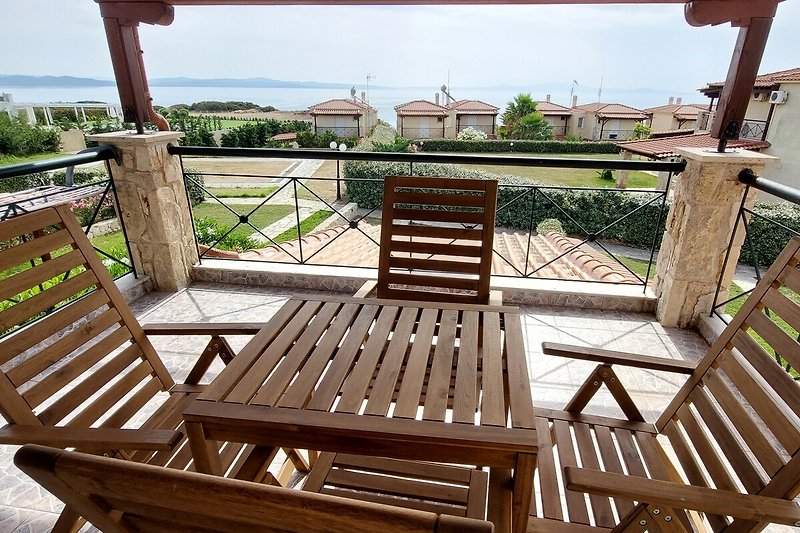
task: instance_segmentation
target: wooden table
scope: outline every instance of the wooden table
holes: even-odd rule
[[[216,440],[265,445],[490,467],[489,516],[499,531],[525,531],[532,491],[537,445],[532,401],[518,309],[513,308],[334,297],[291,298],[183,414],[197,470],[221,475]]]

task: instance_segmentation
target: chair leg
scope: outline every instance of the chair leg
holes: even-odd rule
[[[58,518],[52,530],[52,533],[77,533],[81,528],[85,524],[86,520],[75,512],[70,506],[65,506]]]

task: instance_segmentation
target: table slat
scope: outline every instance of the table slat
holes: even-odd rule
[[[446,416],[454,357],[456,332],[458,319],[458,312],[454,310],[447,310],[442,313],[427,389],[424,403],[423,418],[427,420],[437,420],[444,421]]]
[[[438,319],[438,309],[424,309],[417,327],[414,343],[410,352],[394,411],[393,416],[397,418],[416,418],[417,409],[421,403],[420,398],[430,355],[430,348]]]
[[[509,393],[513,391],[509,396],[511,425],[514,427],[531,428],[535,427],[533,404],[524,344],[519,314],[515,313],[504,313],[503,318],[506,340],[504,357],[506,361]]]
[[[477,369],[479,314],[475,311],[465,311],[463,314],[456,374],[453,404],[453,422],[474,424],[478,405],[478,378]]]
[[[482,381],[483,387],[482,394],[481,425],[506,426],[506,419],[504,381],[502,362],[500,318],[498,313],[484,313],[483,334]]]

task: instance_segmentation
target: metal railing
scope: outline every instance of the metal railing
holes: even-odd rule
[[[740,138],[763,141],[766,139],[768,122],[764,120],[759,120],[745,119],[740,130]]]
[[[119,243],[122,247],[93,246],[112,276],[118,278],[128,273],[137,274],[131,260],[131,253],[123,218],[119,216],[120,211],[109,161],[118,158],[118,151],[109,144],[84,150],[75,155],[7,166],[0,168],[0,182],[6,184],[6,189],[18,189],[0,199],[0,221],[56,204],[68,203],[87,234],[92,236],[100,222],[116,219],[119,229],[113,229],[109,233],[119,232]],[[74,185],[75,167],[98,162],[105,162],[106,179],[92,179],[79,185]],[[64,183],[55,183],[51,171],[65,170]],[[114,242],[113,238],[105,238],[107,242]],[[15,179],[22,181],[8,182]]]
[[[358,136],[360,132],[358,127],[330,127],[316,126],[316,133],[321,134],[329,131],[334,133],[336,136],[341,138],[356,137]]]
[[[747,206],[747,199],[751,188],[764,192],[796,205],[800,205],[800,190],[757,176],[749,169],[743,169],[739,175],[739,181],[746,185],[721,270],[712,304],[710,315],[719,317],[726,324],[730,322],[730,314],[726,311],[731,311],[747,298],[753,290],[741,288],[734,284],[729,288],[722,288],[723,279],[728,266],[738,233],[743,230],[745,236],[743,249],[750,260],[748,265],[752,268],[757,282],[761,282],[761,273],[764,263],[771,263],[778,252],[792,238],[800,235],[800,226],[791,227]],[[759,243],[752,227],[754,222],[770,227],[769,237],[772,242],[771,251],[759,252]],[[788,372],[793,369],[777,352],[774,359]],[[770,313],[769,309],[765,309],[766,314]],[[795,372],[795,379],[800,379]]]
[[[488,135],[491,135],[495,134],[495,129],[493,125],[477,125],[459,124],[457,132],[459,133],[469,128],[482,132]]]
[[[440,125],[438,126],[433,126],[426,128],[403,127],[400,132],[400,136],[407,139],[437,139],[444,138],[445,136],[444,128]]]
[[[513,156],[491,156],[467,154],[342,152],[322,150],[219,148],[169,146],[169,152],[182,158],[212,156],[261,157],[274,159],[337,160],[337,177],[291,177],[261,174],[184,173],[187,183],[202,188],[208,200],[193,212],[200,259],[241,259],[272,262],[376,268],[379,245],[379,213],[383,180],[353,176],[347,172],[349,162],[363,161],[394,164],[387,172],[423,175],[428,171],[427,164],[490,165],[561,168],[665,171],[670,174],[681,171],[686,163],[615,160],[563,159]],[[497,209],[498,227],[495,242],[495,272],[502,276],[547,279],[577,279],[603,283],[647,285],[652,271],[651,267],[663,228],[667,196],[665,192],[651,189],[620,189],[595,187],[565,187],[518,183],[500,185]],[[629,261],[603,240],[616,240],[617,231],[636,223],[647,265],[642,270],[631,268]],[[231,200],[219,197],[212,182],[250,180],[260,188],[260,198]],[[550,238],[536,233],[539,222],[552,218],[559,219],[569,237]],[[619,212],[600,213],[596,208],[592,217],[587,218],[588,205],[624,205]],[[327,225],[324,238],[298,238],[316,230],[318,236],[323,233],[316,224],[324,218]],[[588,263],[599,268],[609,276],[592,276]],[[218,224],[201,218],[215,212],[219,217]],[[340,182],[345,184],[351,203],[344,200]],[[338,173],[340,160],[345,162],[345,178]],[[316,218],[313,224],[304,224],[304,219]]]

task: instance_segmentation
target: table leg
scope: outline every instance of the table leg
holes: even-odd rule
[[[198,472],[216,475],[220,476],[223,475],[220,459],[218,445],[216,441],[207,439],[201,423],[193,422],[185,422],[184,426],[186,431],[193,457],[195,470]]]
[[[512,516],[512,487],[513,481],[512,470],[499,468],[490,468],[489,488],[488,499],[488,520],[494,524],[496,533],[510,533],[512,524],[511,522]]]
[[[512,500],[512,517],[513,531],[516,533],[525,533],[527,526],[531,499],[533,495],[534,473],[536,465],[536,454],[519,454],[516,467],[514,473],[514,484]]]

